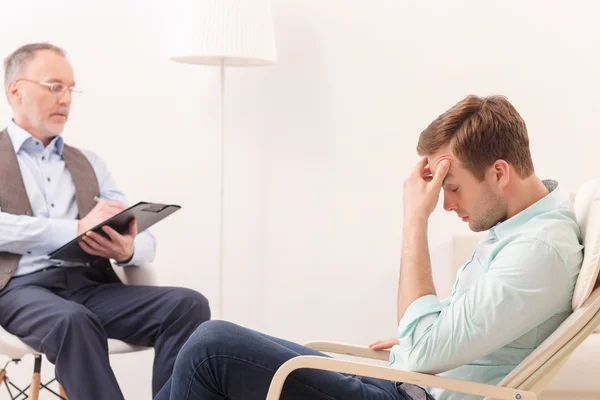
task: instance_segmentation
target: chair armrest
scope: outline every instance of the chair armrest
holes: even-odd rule
[[[306,347],[322,352],[347,355],[369,359],[372,359],[385,361],[389,361],[390,357],[390,350],[383,350],[379,351],[373,350],[366,346],[358,345],[353,345],[327,341],[313,341],[305,344]]]
[[[275,374],[270,385],[266,400],[278,400],[286,378],[295,370],[305,368],[337,372],[354,375],[364,376],[437,388],[480,396],[486,396],[491,399],[508,400],[537,400],[536,393],[492,385],[478,383],[407,371],[385,367],[315,356],[299,356],[291,359],[282,365]]]
[[[151,264],[147,264],[143,266],[113,266],[114,271],[124,284],[131,285],[136,285],[157,286],[157,279],[156,274]]]

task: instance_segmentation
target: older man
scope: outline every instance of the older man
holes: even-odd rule
[[[0,325],[48,358],[56,367],[57,377],[70,399],[124,399],[109,363],[107,338],[116,338],[135,345],[154,346],[155,356],[152,388],[155,395],[171,375],[177,353],[190,335],[201,323],[210,319],[209,305],[205,297],[189,289],[160,287],[126,286],[119,281],[109,260],[114,260],[118,266],[139,266],[152,261],[155,253],[155,238],[148,232],[137,233],[135,221],[123,235],[107,227],[108,239],[96,234],[89,234],[79,245],[97,261],[89,263],[64,262],[49,259],[48,254],[100,222],[125,209],[126,197],[117,187],[106,165],[96,154],[71,147],[64,143],[61,135],[68,119],[73,96],[78,93],[72,68],[61,48],[45,43],[24,45],[5,59],[5,90],[15,116],[0,134]]]

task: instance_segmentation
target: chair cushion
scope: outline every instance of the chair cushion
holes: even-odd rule
[[[586,182],[577,192],[574,203],[574,207],[578,224],[581,230],[582,240],[584,248],[584,258],[581,270],[576,285],[572,301],[572,306],[573,310],[578,309],[589,297],[597,281],[600,269],[600,180]]]

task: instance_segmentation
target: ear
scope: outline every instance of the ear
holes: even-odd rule
[[[22,100],[21,93],[19,89],[19,87],[16,82],[12,81],[10,81],[7,86],[7,96],[11,104],[20,104]]]
[[[510,170],[510,165],[506,161],[502,160],[496,160],[493,164],[489,170],[493,184],[501,189],[505,187],[508,183],[510,178],[509,174]]]

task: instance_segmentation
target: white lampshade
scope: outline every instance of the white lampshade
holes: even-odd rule
[[[274,64],[277,60],[270,0],[178,0],[173,28],[170,59],[178,62],[194,64],[220,65],[222,61],[225,66],[254,66]]]

